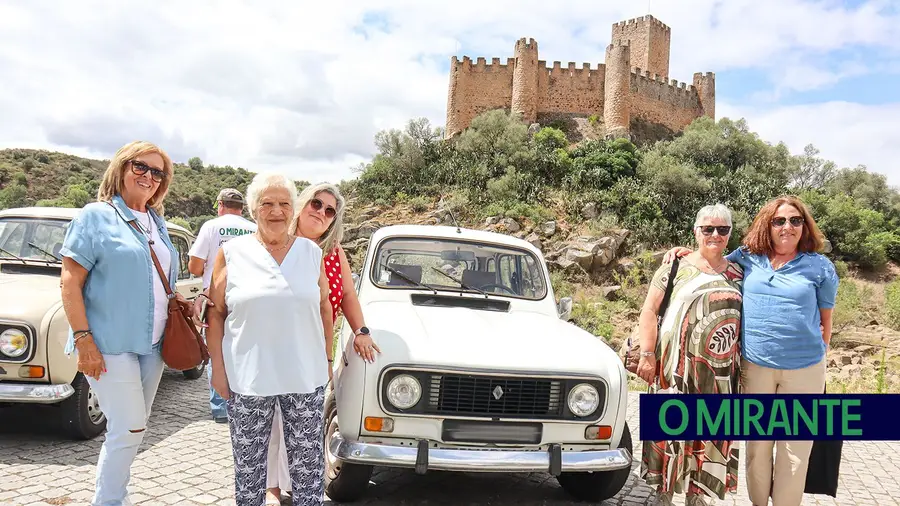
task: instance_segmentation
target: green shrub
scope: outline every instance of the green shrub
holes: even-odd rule
[[[896,279],[885,287],[885,313],[888,326],[896,330],[900,330],[900,279]]]

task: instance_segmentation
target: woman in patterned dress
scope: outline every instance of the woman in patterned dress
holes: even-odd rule
[[[742,269],[722,256],[731,233],[731,213],[724,205],[705,206],[698,212],[694,227],[695,238],[699,246],[697,251],[680,260],[669,305],[657,332],[657,315],[667,284],[671,266],[663,264],[655,274],[641,313],[639,327],[641,354],[637,374],[649,383],[651,392],[697,394],[737,394],[740,378],[740,334]],[[732,441],[643,441],[641,477],[658,492],[658,504],[671,504],[674,493],[685,493],[687,506],[710,504],[705,497],[724,499],[726,492],[736,491],[738,459],[736,443]]]
[[[376,353],[381,351],[373,341],[365,324],[346,256],[340,244],[342,236],[345,202],[339,190],[335,185],[324,183],[308,187],[299,195],[297,207],[300,211],[297,217],[295,235],[317,241],[325,256],[324,263],[329,284],[333,321],[337,322],[337,316],[341,310],[355,333],[354,349],[365,361],[374,362]],[[282,490],[289,492],[291,488],[284,438],[279,421],[280,413],[276,411],[268,452],[267,504],[280,504]]]

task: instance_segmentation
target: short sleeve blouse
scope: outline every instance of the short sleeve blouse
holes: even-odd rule
[[[338,248],[335,248],[331,254],[325,258],[325,262],[326,276],[329,282],[330,298],[333,314],[333,320],[337,320],[337,315],[340,309],[343,296],[343,292],[342,267]]]

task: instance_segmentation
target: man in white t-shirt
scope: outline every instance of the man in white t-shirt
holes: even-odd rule
[[[205,296],[211,282],[212,268],[217,254],[222,244],[235,237],[254,233],[258,226],[251,221],[244,218],[242,214],[245,202],[242,193],[235,189],[227,188],[219,192],[215,206],[219,216],[206,222],[201,226],[196,239],[189,252],[190,258],[188,268],[193,275],[203,278],[203,295]],[[210,386],[210,407],[213,419],[219,423],[227,423],[227,417],[224,399]],[[211,364],[207,364],[208,376],[211,380]],[[197,297],[198,302],[204,297]]]

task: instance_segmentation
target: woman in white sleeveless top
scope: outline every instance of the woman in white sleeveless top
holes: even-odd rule
[[[213,363],[212,386],[226,401],[233,448],[236,502],[238,506],[262,506],[265,496],[268,444],[276,402],[281,410],[295,505],[322,505],[324,492],[323,412],[325,386],[331,376],[332,316],[321,249],[312,241],[291,235],[297,192],[293,181],[279,174],[259,174],[248,187],[249,209],[258,226],[257,233],[238,237],[224,244],[216,258],[210,289],[208,344]]]

